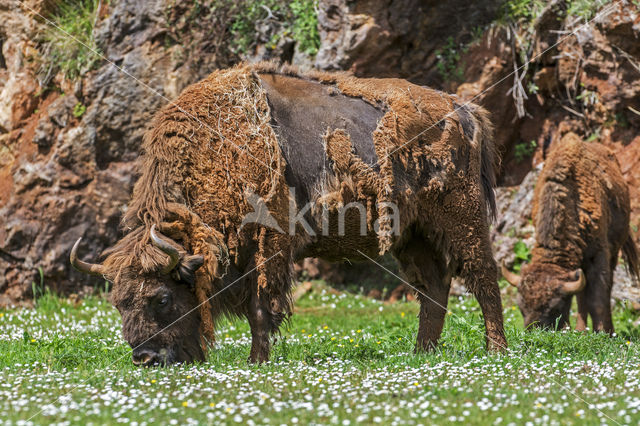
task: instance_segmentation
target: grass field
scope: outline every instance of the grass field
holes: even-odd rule
[[[166,368],[135,368],[130,360],[130,349],[120,336],[119,314],[101,297],[90,298],[77,305],[49,295],[39,298],[36,309],[0,310],[0,422],[4,424],[47,423],[86,424],[90,423],[173,424],[215,423],[268,424],[322,423],[443,424],[454,422],[469,424],[628,424],[640,423],[640,341],[630,311],[616,308],[617,337],[571,332],[523,332],[520,312],[505,301],[506,332],[511,349],[504,355],[489,355],[485,352],[482,319],[478,305],[472,297],[451,298],[442,342],[435,354],[412,354],[417,326],[415,302],[387,304],[352,294],[332,292],[318,282],[298,303],[295,314],[273,350],[271,363],[257,367],[247,363],[250,339],[246,322],[225,323],[219,328],[217,348],[211,351],[207,363]]]

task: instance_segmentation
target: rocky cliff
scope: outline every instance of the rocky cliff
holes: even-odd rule
[[[491,111],[503,160],[500,181],[503,186],[517,186],[542,158],[543,149],[571,129],[588,140],[609,145],[617,152],[632,193],[634,230],[640,225],[640,15],[636,1],[552,1],[538,8],[540,2],[505,1],[357,0],[236,1],[111,0],[0,0],[0,305],[30,300],[33,289],[43,283],[58,292],[86,292],[102,282],[78,274],[68,266],[68,252],[77,238],[83,236],[82,253],[95,258],[119,236],[118,224],[135,179],[133,172],[141,139],[154,112],[175,97],[184,87],[213,71],[241,60],[276,59],[324,69],[347,69],[361,76],[396,76],[459,94],[460,98],[480,103]],[[504,215],[497,221],[495,242],[499,258],[512,256],[514,243],[530,236],[527,220],[528,189],[518,193],[517,187],[501,190]]]

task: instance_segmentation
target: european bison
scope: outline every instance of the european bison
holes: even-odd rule
[[[455,97],[397,79],[359,79],[346,74],[312,73],[264,64],[244,65],[217,72],[191,86],[156,115],[152,129],[145,135],[139,179],[122,222],[126,235],[106,252],[102,264],[88,264],[77,259],[78,240],[71,253],[72,264],[81,271],[102,275],[114,284],[110,298],[123,317],[123,335],[133,349],[133,363],[144,365],[203,360],[207,341],[212,343],[215,320],[221,315],[244,316],[250,323],[252,338],[250,362],[268,361],[271,336],[291,312],[292,265],[295,260],[312,256],[333,259],[364,259],[391,251],[398,259],[406,276],[420,291],[419,328],[416,349],[428,349],[437,343],[443,325],[451,276],[460,275],[478,299],[484,315],[488,348],[497,350],[506,346],[497,274],[488,233],[488,216],[494,212],[494,150],[491,125],[484,110],[474,105],[458,105]]]
[[[630,203],[628,190],[614,154],[600,143],[584,143],[576,134],[569,133],[551,148],[535,187],[532,216],[536,229],[536,239],[531,262],[523,267],[521,277],[503,268],[503,276],[518,288],[518,303],[524,318],[524,326],[563,327],[569,324],[569,313],[573,294],[577,297],[578,311],[577,330],[585,330],[587,323],[587,316],[591,315],[594,331],[614,332],[610,304],[613,275],[621,248],[629,270],[638,278],[638,253],[629,228]]]

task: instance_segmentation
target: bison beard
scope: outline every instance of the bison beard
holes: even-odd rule
[[[584,143],[576,134],[568,133],[551,148],[536,184],[533,205],[533,220],[536,227],[536,243],[532,251],[532,261],[523,268],[521,278],[502,267],[505,278],[519,289],[518,302],[527,327],[531,325],[547,328],[563,327],[569,324],[569,314],[572,297],[576,294],[578,307],[577,331],[586,329],[588,315],[592,318],[594,331],[614,332],[610,304],[613,276],[621,249],[631,273],[638,279],[638,254],[629,229],[630,201],[627,187],[614,154],[607,148],[597,143]]]
[[[203,359],[207,345],[213,342],[215,321],[220,315],[247,317],[251,327],[252,341],[250,360],[258,363],[269,359],[271,339],[291,310],[292,262],[305,256],[356,260],[390,251],[396,257],[407,280],[418,289],[421,305],[416,350],[428,350],[436,346],[443,326],[451,277],[460,276],[479,301],[485,319],[487,346],[494,351],[505,348],[501,302],[488,231],[488,217],[494,213],[495,158],[491,127],[486,111],[474,105],[457,105],[456,97],[396,79],[359,79],[346,74],[306,73],[265,63],[218,71],[188,89],[156,115],[152,128],[145,136],[139,179],[122,223],[127,234],[106,253],[103,263],[95,266],[78,260],[74,246],[72,261],[80,270],[103,275],[113,283],[111,299],[123,316],[123,335],[134,349],[134,361],[139,364],[165,363]],[[247,193],[258,195],[282,232],[256,223],[242,223],[252,209]],[[317,207],[303,215],[311,230],[298,224],[289,231],[291,205],[296,213],[308,203],[328,211],[328,233],[323,232],[324,218]],[[353,201],[368,207],[363,225],[358,214],[347,213],[343,234],[338,231],[339,208]],[[398,218],[391,216],[389,205],[397,206]]]

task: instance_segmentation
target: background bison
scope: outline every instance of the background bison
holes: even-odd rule
[[[408,281],[417,288],[421,307],[416,349],[430,349],[437,343],[443,325],[451,276],[459,275],[478,300],[485,318],[487,347],[497,350],[505,347],[500,296],[488,232],[488,214],[495,211],[493,131],[484,111],[475,105],[457,105],[453,96],[395,79],[362,79],[340,74],[310,73],[264,64],[223,70],[190,87],[157,115],[152,130],[146,135],[140,177],[123,222],[127,235],[107,252],[103,265],[76,264],[81,270],[102,274],[114,283],[111,299],[122,315],[124,337],[134,349],[134,361],[142,365],[203,359],[198,333],[212,342],[215,319],[221,314],[246,316],[252,333],[251,361],[265,361],[269,357],[270,337],[291,312],[292,265],[295,259],[311,256],[331,258],[366,259],[390,251],[396,256]],[[271,227],[243,220],[253,211],[247,197],[259,197],[272,221]],[[356,203],[366,210],[362,216],[343,209]],[[292,211],[303,211],[293,218]]]
[[[518,301],[526,327],[532,324],[547,327],[568,325],[572,296],[576,294],[578,306],[577,330],[584,330],[587,325],[587,317],[591,316],[594,331],[614,332],[610,304],[614,270],[621,250],[628,268],[637,279],[639,275],[638,253],[629,228],[629,192],[614,154],[607,148],[597,143],[585,143],[574,133],[569,133],[552,145],[536,185],[533,206],[533,220],[536,227],[536,243],[533,249],[531,262],[523,268],[521,278],[505,269],[503,275],[519,289]]]

